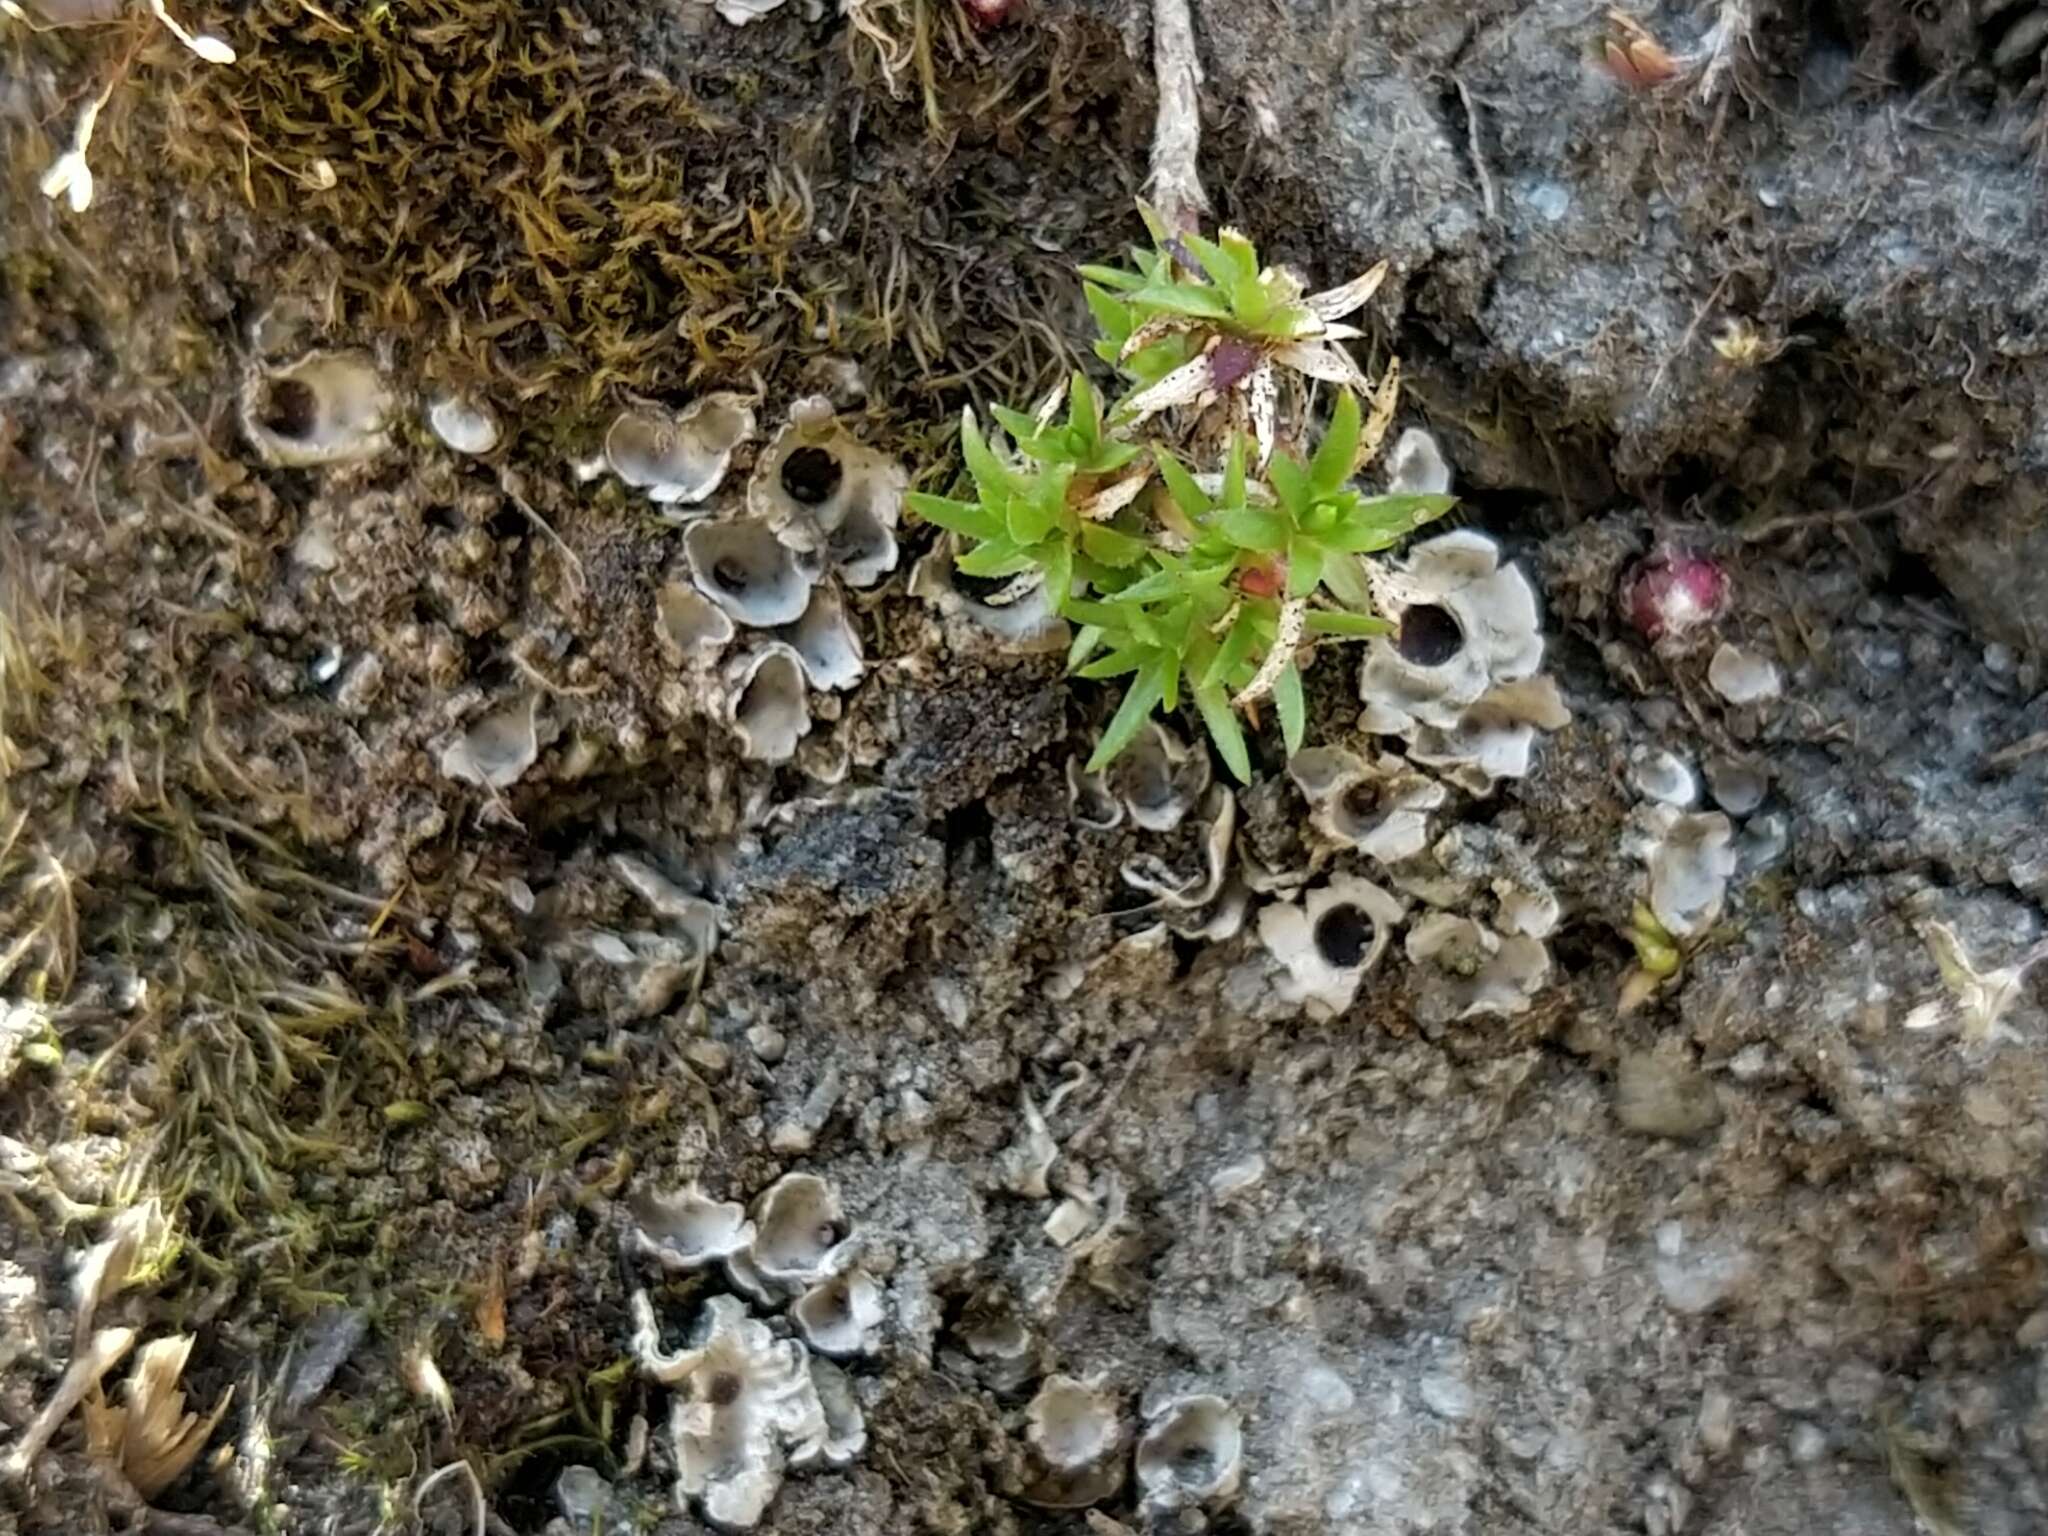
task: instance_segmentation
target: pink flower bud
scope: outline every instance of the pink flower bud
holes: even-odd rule
[[[1014,0],[961,0],[962,9],[972,24],[979,30],[988,30],[1002,25],[1008,18],[1014,6]]]
[[[1717,620],[1727,609],[1730,595],[1730,582],[1724,567],[1708,557],[1675,547],[1658,550],[1630,570],[1621,591],[1621,605],[1628,622],[1646,639],[1653,642],[1677,642]]]

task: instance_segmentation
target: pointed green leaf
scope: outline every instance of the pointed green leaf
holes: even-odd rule
[[[992,452],[982,434],[971,409],[963,411],[961,440],[964,459],[985,504],[1000,501],[1004,495],[1016,490],[1016,477]]]
[[[1067,661],[1067,670],[1070,674],[1080,667],[1101,643],[1106,632],[1098,625],[1088,624],[1078,629],[1069,650]]]
[[[1174,232],[1168,228],[1157,210],[1148,202],[1141,198],[1136,205],[1141,220],[1156,246],[1163,248],[1173,236]]]
[[[1141,349],[1126,359],[1110,358],[1111,362],[1117,362],[1122,372],[1142,385],[1154,383],[1190,359],[1190,350],[1185,337],[1170,337]]]
[[[1001,405],[991,405],[989,414],[1020,444],[1039,435],[1040,429],[1032,415]]]
[[[1267,469],[1267,478],[1274,492],[1293,520],[1298,522],[1307,512],[1313,500],[1313,490],[1306,472],[1298,462],[1284,452],[1274,456]]]
[[[1177,569],[1164,569],[1144,577],[1113,595],[1112,601],[1120,606],[1163,601],[1173,596],[1180,588],[1183,578],[1182,572]]]
[[[926,521],[955,533],[978,540],[988,540],[1002,537],[1004,532],[1003,520],[978,503],[969,503],[913,491],[906,496],[908,506]]]
[[[1273,509],[1238,506],[1224,509],[1213,515],[1212,524],[1239,548],[1265,553],[1277,552],[1286,548],[1291,530],[1287,518]]]
[[[1357,397],[1347,389],[1340,393],[1329,427],[1311,462],[1309,477],[1317,492],[1324,495],[1334,493],[1350,478],[1360,439],[1361,415]]]
[[[1215,290],[1186,283],[1153,283],[1133,293],[1130,301],[1136,309],[1183,315],[1192,318],[1220,321],[1231,318],[1232,312],[1228,301]]]
[[[1201,680],[1202,687],[1220,686],[1227,683],[1240,666],[1247,660],[1257,639],[1257,625],[1249,614],[1241,612]]]
[[[1173,500],[1182,512],[1192,519],[1199,520],[1212,508],[1210,500],[1183,465],[1171,454],[1161,452],[1157,457],[1157,469]]]
[[[1147,546],[1144,540],[1103,525],[1089,524],[1081,529],[1081,546],[1091,558],[1113,568],[1124,569],[1136,564],[1146,554]]]
[[[1372,594],[1362,562],[1354,555],[1333,551],[1328,541],[1324,540],[1324,548],[1329,554],[1323,573],[1324,586],[1344,605],[1360,613],[1370,612],[1373,606]]]
[[[1151,653],[1143,646],[1126,645],[1117,647],[1104,656],[1096,658],[1078,669],[1076,675],[1084,679],[1101,680],[1136,672]]]
[[[1035,568],[1036,562],[1032,555],[1006,536],[985,543],[956,560],[955,567],[960,573],[973,577],[992,580],[1014,575]]]
[[[1072,377],[1069,394],[1068,422],[1070,431],[1075,434],[1076,450],[1092,450],[1100,436],[1102,422],[1101,403],[1085,374],[1076,369]]]
[[[1296,536],[1289,544],[1288,563],[1288,592],[1290,597],[1302,599],[1312,594],[1321,583],[1326,557],[1323,547],[1311,539]]]
[[[1051,464],[1072,462],[1075,456],[1063,428],[1046,434],[1017,440],[1016,446],[1024,456],[1040,463]]]
[[[1084,285],[1084,296],[1099,328],[1110,347],[1110,355],[1103,360],[1114,362],[1124,343],[1136,327],[1127,306],[1100,287],[1091,283]],[[1097,351],[1100,357],[1103,348],[1098,344]]]
[[[1086,767],[1089,772],[1101,771],[1130,744],[1163,695],[1165,668],[1155,656],[1140,670],[1111,720]]]
[[[1241,274],[1237,262],[1216,244],[1197,233],[1189,232],[1180,237],[1181,244],[1194,256],[1216,286],[1227,293],[1237,287]]]
[[[1064,612],[1066,616],[1089,626],[1104,630],[1121,630],[1127,619],[1127,614],[1116,607],[1088,597],[1075,597],[1070,600]]]
[[[1291,661],[1281,672],[1275,684],[1274,694],[1287,752],[1290,756],[1299,751],[1305,736],[1305,702],[1301,678],[1297,668]]]
[[[1082,265],[1077,268],[1078,274],[1088,282],[1109,290],[1133,291],[1146,286],[1146,278],[1142,275],[1118,268],[1100,265]]]
[[[1251,775],[1248,750],[1240,724],[1220,686],[1204,685],[1194,691],[1195,702],[1211,737],[1230,772],[1241,783],[1249,783]]]
[[[1224,471],[1220,505],[1228,507],[1241,507],[1247,504],[1246,468],[1247,458],[1246,438],[1240,433],[1233,433]]]
[[[1143,449],[1139,444],[1110,442],[1100,444],[1084,466],[1093,473],[1109,473],[1126,466],[1142,454]]]
[[[1373,615],[1348,611],[1314,610],[1307,615],[1307,627],[1310,633],[1347,637],[1370,637],[1391,632],[1393,626],[1385,620]]]
[[[1232,259],[1238,280],[1255,280],[1260,272],[1260,263],[1254,243],[1237,230],[1225,229],[1219,233],[1218,245]]]
[[[1019,546],[1033,545],[1046,538],[1055,526],[1056,520],[1035,497],[1016,496],[1010,500],[1007,512],[1007,529],[1010,537]]]
[[[1333,549],[1359,553],[1387,548],[1443,514],[1456,504],[1456,498],[1446,495],[1405,495],[1363,499],[1324,540]]]
[[[1045,570],[1045,588],[1049,605],[1053,613],[1061,613],[1072,597],[1074,551],[1071,543],[1065,536],[1046,540],[1034,553]]]

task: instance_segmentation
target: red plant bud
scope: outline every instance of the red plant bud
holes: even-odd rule
[[[1680,549],[1662,549],[1632,568],[1623,585],[1620,604],[1629,622],[1645,639],[1654,642],[1678,641],[1718,619],[1728,607],[1731,583],[1723,566],[1708,557]]]
[[[1238,577],[1238,588],[1247,596],[1255,598],[1266,598],[1277,597],[1285,586],[1286,576],[1285,568],[1276,562],[1269,562],[1264,564],[1248,567],[1240,571]]]
[[[1004,24],[1014,7],[1014,0],[960,0],[963,11],[974,26],[981,30],[989,30]]]
[[[1226,337],[1217,344],[1208,356],[1213,387],[1220,392],[1232,388],[1257,366],[1261,355],[1257,345],[1235,337]]]

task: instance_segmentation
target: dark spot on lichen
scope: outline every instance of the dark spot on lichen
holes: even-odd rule
[[[296,379],[269,380],[258,416],[260,425],[274,436],[293,441],[304,441],[312,435],[318,418],[318,397],[310,386]]]
[[[712,576],[723,590],[736,594],[744,593],[751,584],[750,574],[744,563],[732,556],[727,556],[714,561],[712,569]]]
[[[706,1401],[713,1406],[720,1407],[729,1406],[736,1401],[744,1385],[738,1374],[731,1372],[720,1372],[713,1375],[706,1390]]]
[[[1432,667],[1443,665],[1457,656],[1466,642],[1456,619],[1445,607],[1433,604],[1419,604],[1408,608],[1402,617],[1396,641],[1396,649],[1403,658],[1417,666]]]
[[[837,458],[827,450],[813,446],[798,447],[785,458],[780,473],[781,486],[795,501],[807,506],[817,506],[829,499],[843,481],[843,469]]]
[[[1352,817],[1362,820],[1375,816],[1380,808],[1380,787],[1378,783],[1368,779],[1353,784],[1343,793],[1342,802],[1344,808]]]
[[[1372,922],[1359,908],[1347,904],[1333,907],[1320,918],[1315,929],[1314,938],[1318,951],[1327,963],[1340,969],[1351,969],[1363,961],[1372,933]]]

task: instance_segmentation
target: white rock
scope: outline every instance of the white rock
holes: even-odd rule
[[[1708,683],[1727,702],[1739,705],[1757,704],[1779,697],[1782,690],[1781,676],[1776,663],[1769,658],[1724,641],[1716,649],[1709,663]]]

